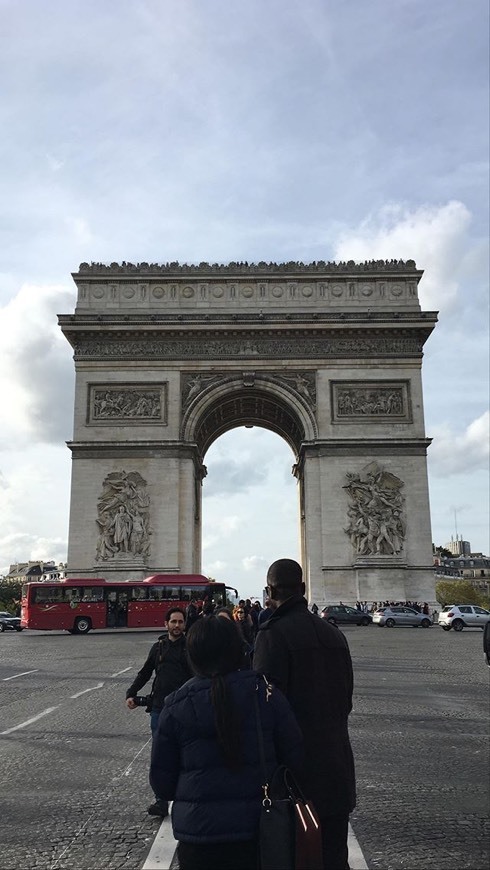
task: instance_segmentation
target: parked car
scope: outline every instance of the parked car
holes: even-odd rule
[[[460,631],[465,627],[478,627],[484,629],[486,624],[490,619],[490,611],[475,605],[469,605],[461,604],[455,605],[445,606],[439,614],[438,623],[445,631],[449,631],[452,627],[455,631]]]
[[[408,626],[428,628],[432,625],[432,620],[428,615],[406,606],[394,606],[380,608],[373,614],[373,622],[379,626],[385,626],[389,628],[396,626]]]
[[[7,612],[0,612],[0,632],[10,629],[11,630],[21,631],[23,630],[20,624],[21,620],[20,617],[13,616],[13,615]]]
[[[345,605],[327,605],[321,612],[321,617],[333,624],[353,624],[365,626],[371,624],[372,620],[371,615],[352,607]]]

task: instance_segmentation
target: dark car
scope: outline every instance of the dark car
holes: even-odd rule
[[[353,624],[366,626],[372,623],[372,619],[371,615],[352,607],[345,605],[327,605],[321,612],[321,617],[333,624]]]
[[[23,630],[20,624],[21,620],[20,617],[13,616],[13,615],[7,612],[0,612],[0,632],[10,629],[11,630],[21,631]]]

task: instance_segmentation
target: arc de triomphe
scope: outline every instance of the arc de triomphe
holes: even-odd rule
[[[281,435],[296,456],[293,471],[298,481],[300,546],[309,595],[316,602],[393,599],[434,601],[429,503],[421,373],[422,349],[436,322],[436,313],[421,311],[417,289],[422,273],[411,260],[405,262],[245,264],[83,264],[73,276],[79,292],[75,312],[58,318],[63,332],[73,347],[76,373],[71,502],[67,575],[113,579],[140,578],[155,573],[201,571],[201,504],[206,450],[223,432],[240,425],[260,425]]]

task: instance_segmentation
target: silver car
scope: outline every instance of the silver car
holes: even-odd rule
[[[400,605],[380,608],[373,614],[373,623],[382,626],[390,628],[397,626],[407,626],[429,628],[432,624],[431,618],[426,614],[419,612],[413,608]]]
[[[438,623],[445,631],[449,631],[452,627],[455,631],[462,631],[464,627],[477,627],[484,629],[486,624],[490,619],[490,611],[475,605],[469,605],[461,604],[455,605],[445,606],[439,614]]]

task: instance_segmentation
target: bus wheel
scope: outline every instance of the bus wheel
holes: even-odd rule
[[[92,626],[91,620],[86,617],[80,617],[75,620],[74,627],[74,633],[83,634],[87,634],[90,630]]]

